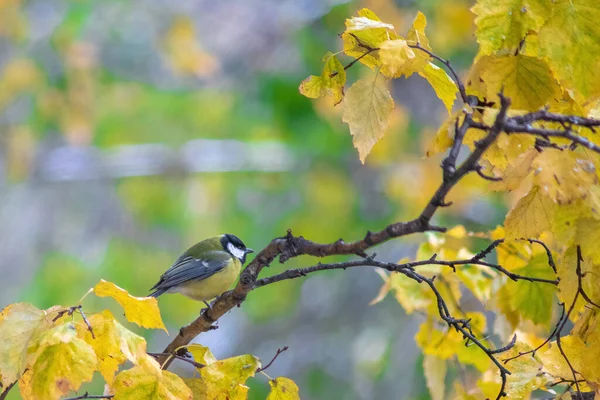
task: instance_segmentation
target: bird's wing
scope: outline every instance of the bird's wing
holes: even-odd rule
[[[231,255],[223,251],[212,251],[205,253],[204,258],[198,259],[191,256],[184,254],[175,262],[173,266],[162,275],[159,281],[151,290],[159,290],[164,289],[165,291],[184,282],[195,280],[202,280],[207,278],[224,269],[232,259]]]

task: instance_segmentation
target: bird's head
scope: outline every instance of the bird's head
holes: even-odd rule
[[[221,244],[224,250],[231,254],[234,257],[239,259],[242,264],[245,264],[247,254],[255,252],[253,249],[247,248],[243,242],[236,236],[232,234],[224,234],[221,238]]]

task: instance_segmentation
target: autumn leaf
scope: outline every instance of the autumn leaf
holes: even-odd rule
[[[535,170],[534,177],[535,183],[543,190],[544,194],[558,204],[569,203],[577,199],[589,196],[590,187],[597,184],[598,180],[594,163],[588,159],[583,153],[579,155],[572,151],[561,151],[553,149],[548,149],[537,156],[533,162],[531,167]]]
[[[119,366],[128,360],[135,364],[140,356],[145,355],[146,347],[146,341],[141,337],[128,330],[115,320],[113,316],[107,309],[102,312],[91,316],[88,319],[94,333],[94,337],[84,323],[77,326],[78,333],[93,349],[98,359],[98,369],[108,384],[112,384],[116,372]]]
[[[540,355],[534,354],[519,357],[507,363],[506,366],[511,372],[507,377],[507,384],[506,388],[507,398],[516,399],[524,398],[535,389],[542,387],[547,383],[553,381],[549,375],[542,372],[546,366],[541,360]],[[514,347],[507,352],[503,354],[502,358],[507,359],[516,355],[532,350],[530,346],[521,342],[517,342]]]
[[[161,370],[159,364],[149,356],[139,362],[139,364],[128,370],[120,372],[115,378],[112,388],[115,400],[142,399],[169,400],[193,400],[192,392],[182,379],[175,374],[165,370]]]
[[[532,238],[536,238],[544,231],[550,228],[550,223],[553,213],[554,205],[551,200],[542,194],[539,186],[534,186],[527,195],[521,198],[509,212],[506,217],[505,223],[506,235],[506,239]]]
[[[408,71],[408,66],[417,59],[414,51],[409,46],[405,39],[397,39],[395,40],[388,40],[382,43],[379,53],[382,65],[382,73],[389,77],[399,77],[403,75],[405,71]]]
[[[452,147],[455,135],[455,126],[458,122],[459,126],[464,121],[464,114],[461,110],[446,118],[437,131],[436,135],[429,144],[426,151],[426,156],[429,157],[443,152]]]
[[[301,94],[309,98],[317,98],[322,97],[328,94],[332,95],[335,105],[339,104],[343,98],[343,90],[346,79],[346,71],[335,55],[330,52],[323,58],[325,65],[321,76],[310,76],[303,81],[300,85],[299,90]]]
[[[19,383],[24,398],[41,399],[58,399],[71,391],[76,391],[85,382],[90,382],[97,367],[97,358],[92,348],[84,341],[77,337],[77,331],[72,322],[67,322],[42,332],[29,348],[29,352],[34,354],[31,358],[32,365],[28,367],[31,372],[24,376]]]
[[[204,399],[206,398],[223,400],[227,399],[234,400],[247,398],[248,388],[245,383],[248,378],[254,376],[256,369],[260,367],[260,361],[255,357],[251,355],[243,355],[214,362],[200,369],[201,379],[194,378],[185,380],[186,384],[191,388],[195,399]]]
[[[532,172],[532,163],[539,153],[534,149],[529,148],[526,152],[520,154],[503,170],[501,172],[500,176],[501,180],[496,182],[491,182],[488,186],[489,189],[495,191],[511,191],[519,188],[528,175]]]
[[[153,328],[162,329],[167,332],[161,317],[156,298],[150,297],[136,297],[131,295],[125,290],[110,282],[102,280],[93,288],[94,293],[100,297],[111,297],[117,301],[123,308],[125,312],[125,317],[131,322],[135,323],[140,326],[146,328]]]
[[[398,272],[393,272],[388,275],[382,270],[377,269],[376,272],[384,279],[384,284],[380,290],[378,296],[370,302],[371,305],[376,304],[383,300],[389,292],[392,292],[398,302],[403,308],[407,314],[412,314],[414,311],[426,309],[433,301],[433,294],[417,282]],[[400,264],[407,261],[401,260]]]
[[[26,365],[29,343],[33,336],[38,332],[38,328],[42,322],[45,315],[44,311],[38,309],[30,304],[24,303],[15,303],[4,308],[0,314],[0,366],[2,386],[6,387],[18,379],[25,369]]]
[[[188,351],[193,357],[196,362],[206,365],[211,364],[217,361],[217,360],[212,353],[208,347],[197,344],[193,344],[186,347]]]
[[[381,65],[378,54],[374,49],[378,49],[385,41],[398,39],[392,25],[382,23],[380,19],[370,10],[365,8],[357,12],[359,16],[346,20],[346,30],[342,35],[344,53],[349,56],[359,59],[359,62],[374,69]]]
[[[419,11],[413,22],[407,34],[406,40],[411,44],[418,45],[423,48],[430,51],[432,50],[429,44],[429,41],[425,33],[427,22],[425,15]],[[410,76],[412,73],[421,72],[429,63],[430,65],[431,57],[426,52],[419,50],[415,50],[415,54],[416,58],[413,63],[410,64],[410,69],[404,72],[406,76]]]
[[[432,355],[425,355],[423,359],[423,368],[426,380],[427,386],[431,395],[431,400],[443,400],[445,392],[445,380],[447,367],[446,360],[444,360]]]
[[[511,99],[512,105],[515,109],[534,111],[556,99],[560,96],[560,88],[556,79],[546,63],[543,59],[536,57],[518,54],[520,55],[496,56],[484,56],[477,63],[482,64],[481,79],[485,82],[486,92],[486,98],[498,102],[497,94],[503,91],[504,95]]]
[[[455,83],[444,70],[431,63],[429,63],[424,66],[423,70],[418,73],[427,80],[434,90],[439,99],[444,103],[449,115],[451,115],[453,105],[456,98],[457,88]]]
[[[288,378],[284,377],[280,377],[269,380],[269,385],[271,389],[270,393],[267,397],[267,400],[300,400],[299,393],[299,389],[295,382]]]
[[[600,18],[600,3],[596,0],[557,0],[552,3],[552,13],[549,19],[539,31],[539,47],[541,55],[547,59],[550,67],[557,75],[560,81],[567,87],[575,90],[577,101],[600,94],[600,82],[597,78],[597,72],[600,65],[600,26],[597,22]]]
[[[552,4],[544,0],[478,0],[471,10],[476,14],[475,23],[477,28],[475,33],[480,46],[479,55],[489,55],[503,50],[507,50],[512,53],[519,48],[523,39],[531,32],[537,32],[549,17],[552,11]]]
[[[435,322],[430,318],[423,323],[415,337],[416,341],[426,355],[436,356],[444,360],[456,356],[460,362],[475,366],[480,371],[484,371],[488,368],[490,361],[486,354],[481,351],[475,346],[465,346],[464,336],[452,329],[445,332],[436,327]],[[471,326],[474,332],[485,332],[485,316],[480,313],[466,313],[465,318],[471,319]]]
[[[350,131],[353,137],[354,146],[358,149],[360,161],[364,163],[367,156],[376,142],[383,137],[388,127],[388,116],[394,108],[394,102],[389,91],[383,82],[375,78],[374,80],[370,79],[362,79],[353,84],[346,95],[345,105],[342,120],[349,125]]]
[[[216,72],[219,66],[218,60],[213,56],[202,49],[201,45],[197,39],[193,20],[188,17],[180,16],[174,19],[164,38],[165,53],[174,71],[181,74],[185,74],[196,75],[202,77],[210,77]]]

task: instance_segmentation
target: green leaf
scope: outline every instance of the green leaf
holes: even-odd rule
[[[536,324],[548,325],[551,319],[554,296],[557,290],[556,286],[546,283],[519,280],[515,282],[509,281],[506,283],[507,293],[510,305],[512,309],[520,314],[522,318],[530,320]],[[548,262],[547,254],[543,253],[534,256],[526,266],[513,270],[514,274],[530,277],[540,278],[552,280],[555,276]]]
[[[383,137],[389,126],[388,119],[391,112],[394,108],[394,102],[389,91],[384,83],[376,79],[362,79],[353,84],[347,93],[342,120],[349,125],[350,131],[353,137],[353,142],[359,153],[359,158],[363,164],[367,156],[375,144]]]
[[[550,16],[552,9],[551,2],[544,0],[478,0],[471,10],[476,14],[475,23],[477,28],[475,33],[480,46],[479,55],[489,55],[506,49],[512,53],[519,48],[521,42],[529,33],[538,31]]]

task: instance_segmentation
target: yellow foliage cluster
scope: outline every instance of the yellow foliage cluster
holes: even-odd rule
[[[73,392],[77,392],[85,382],[90,382],[95,372],[100,372],[106,383],[104,395],[117,399],[247,399],[248,387],[244,384],[260,367],[260,361],[252,355],[243,355],[218,361],[207,347],[192,344],[187,349],[198,366],[197,371],[198,377],[185,379],[166,370],[148,353],[145,339],[120,324],[108,310],[86,316],[80,306],[71,308],[56,306],[43,311],[27,303],[15,303],[4,308],[0,314],[0,383],[3,390],[18,382],[21,397],[26,400],[59,399]],[[90,291],[101,297],[111,297],[121,305],[128,320],[142,327],[153,329],[165,329],[155,298],[133,296],[112,283],[102,280]],[[283,377],[270,380],[271,391],[268,399],[289,400],[299,399],[298,388],[293,381]],[[74,317],[78,312],[82,319],[76,321]]]

